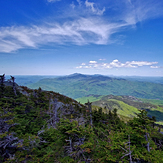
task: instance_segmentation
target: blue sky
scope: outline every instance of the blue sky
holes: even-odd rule
[[[0,74],[15,75],[66,75],[74,73],[94,74],[113,75],[119,76],[123,75],[134,76],[163,76],[163,0],[157,0],[90,0],[0,0]]]

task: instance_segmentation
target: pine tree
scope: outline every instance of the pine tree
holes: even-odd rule
[[[5,74],[4,74],[0,76],[0,97],[1,99],[4,95],[4,90],[5,84],[4,86],[5,78]]]
[[[10,80],[12,81],[12,85],[15,96],[17,96],[16,90],[15,77],[11,76],[11,79]]]

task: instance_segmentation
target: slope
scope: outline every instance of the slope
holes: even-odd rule
[[[95,95],[91,95],[89,96],[76,99],[79,102],[84,104],[85,103],[89,100],[91,103],[92,101],[93,108],[97,108],[102,107],[104,112],[108,112],[108,110],[110,110],[117,109],[117,113],[122,116],[127,117],[133,117],[137,115],[134,113],[138,113],[139,111],[139,109],[143,109],[147,111],[149,117],[155,116],[158,124],[163,124],[163,105],[159,105],[162,101],[157,100],[158,105],[157,103],[153,104],[153,100],[139,99],[135,97],[131,96],[119,96],[109,95],[105,96]],[[142,102],[145,101],[147,102]]]
[[[129,146],[132,151],[132,158],[133,162],[163,162],[162,154],[163,155],[162,144],[163,136],[154,125],[154,121],[147,116],[145,111],[141,111],[136,118],[132,119],[127,123],[124,123],[118,116],[115,110],[109,112],[109,114],[105,114],[99,109],[98,111],[92,110],[90,106],[87,107],[70,98],[55,92],[49,91],[43,91],[41,88],[33,90],[23,86],[21,87],[14,83],[5,82],[1,79],[0,84],[0,138],[0,162],[10,163],[13,162],[31,163],[60,162],[60,163],[71,162],[75,163],[80,162],[128,162],[128,156],[124,158],[124,148],[126,152]],[[129,110],[133,109],[133,113],[135,108],[117,99],[113,99],[112,96],[104,96],[100,99],[107,99],[109,103],[107,104],[117,108]],[[117,97],[125,100],[132,97]],[[125,142],[131,142],[130,146]],[[148,135],[148,141],[146,138]]]

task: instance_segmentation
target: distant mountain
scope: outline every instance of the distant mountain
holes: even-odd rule
[[[27,85],[37,82],[42,79],[49,78],[54,78],[59,76],[53,76],[47,75],[49,76],[45,75],[14,75],[16,83],[19,85],[27,86]],[[5,80],[10,79],[10,75],[6,75],[5,77],[7,79]]]
[[[91,94],[106,95],[112,94],[113,95],[129,95],[141,98],[154,99],[159,99],[163,100],[163,84],[147,82],[139,81],[133,81],[121,78],[110,77],[101,75],[87,75],[75,73],[71,75],[53,78],[48,78],[42,79],[35,83],[28,85],[28,87],[35,89],[39,88],[40,87],[44,90],[55,91],[75,99],[78,98],[86,96]]]
[[[154,83],[158,83],[163,84],[163,77],[151,77],[137,76],[124,76],[121,78],[127,79],[125,80],[139,81],[150,82]]]

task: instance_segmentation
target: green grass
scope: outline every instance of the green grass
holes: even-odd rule
[[[163,121],[158,121],[160,122],[156,122],[156,124],[163,125]],[[161,131],[163,132],[163,128]]]
[[[88,102],[89,99],[89,102],[92,102],[100,100],[103,96],[86,96],[88,97],[84,97],[75,99],[77,101],[81,103],[82,104],[84,104]]]
[[[109,108],[116,109],[117,109],[117,113],[120,115],[124,116],[125,117],[133,117],[137,114],[134,113],[139,113],[138,109],[123,102],[115,99],[110,99],[106,101],[105,100],[105,104],[107,103],[109,106]],[[102,103],[104,102],[100,100],[95,102],[94,101],[93,105],[98,106],[100,106],[101,102]],[[103,110],[105,113],[109,110],[107,109],[108,110],[103,109]]]
[[[118,109],[117,113],[124,116],[133,117],[135,116],[135,113],[139,113],[138,109],[125,103],[124,102],[113,99],[107,101],[109,102],[110,101],[114,101],[118,103],[120,105],[121,109]]]

